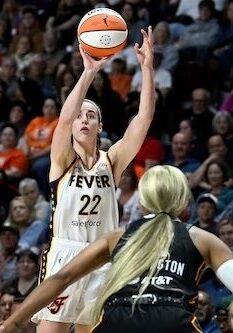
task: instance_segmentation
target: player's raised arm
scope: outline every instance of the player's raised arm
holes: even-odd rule
[[[55,179],[59,177],[69,165],[72,161],[74,157],[74,153],[73,148],[71,143],[72,129],[72,123],[76,118],[79,113],[84,99],[86,95],[87,91],[93,80],[96,74],[102,66],[106,63],[107,59],[101,59],[97,61],[84,52],[80,45],[80,52],[83,59],[84,69],[82,74],[75,86],[71,92],[68,96],[62,108],[57,126],[54,132],[51,149],[51,164],[50,179]]]
[[[155,86],[154,81],[153,58],[153,45],[152,28],[148,27],[148,32],[141,30],[143,37],[143,42],[140,48],[138,44],[135,45],[135,51],[141,67],[142,75],[142,87],[140,95],[140,100],[138,113],[130,123],[122,139],[110,148],[109,155],[113,163],[120,170],[115,172],[117,177],[135,156],[139,150],[145,138],[153,117],[155,109]]]

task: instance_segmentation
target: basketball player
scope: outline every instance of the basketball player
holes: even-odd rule
[[[106,63],[106,59],[97,61],[89,56],[80,48],[84,66],[84,70],[78,82],[64,103],[53,137],[51,149],[51,162],[50,177],[52,208],[52,222],[51,227],[52,237],[49,250],[43,253],[41,266],[40,281],[55,273],[91,242],[100,238],[103,234],[118,228],[118,208],[115,193],[115,188],[118,184],[122,172],[132,160],[141,147],[152,119],[155,107],[155,88],[153,82],[153,55],[152,32],[150,27],[147,32],[142,30],[143,40],[142,46],[136,45],[135,50],[143,74],[143,85],[140,98],[140,104],[138,114],[129,125],[122,139],[112,146],[107,153],[99,150],[99,137],[102,130],[101,113],[97,105],[92,101],[84,99],[88,89],[99,69]],[[88,325],[91,324],[89,312],[86,307],[92,304],[96,297],[100,286],[103,281],[103,276],[110,264],[93,273],[81,281],[70,286],[46,307],[35,315],[32,320],[38,324],[38,333],[65,333],[69,331],[71,323],[78,323],[78,333],[89,332]]]
[[[88,273],[112,259],[112,264],[103,288],[95,304],[93,319],[97,324],[92,333],[149,333],[153,332],[168,333],[193,333],[202,332],[194,314],[197,295],[197,285],[205,265],[210,265],[220,280],[233,292],[233,256],[231,250],[216,236],[194,226],[189,228],[177,218],[187,206],[191,198],[191,194],[185,175],[176,167],[158,165],[148,170],[142,177],[139,183],[139,191],[140,201],[146,214],[142,219],[131,224],[130,228],[125,232],[119,229],[103,237],[92,243],[56,274],[44,281],[24,302],[19,310],[6,320],[0,328],[0,333],[14,333],[36,311],[47,304],[64,290],[67,286],[81,278]]]

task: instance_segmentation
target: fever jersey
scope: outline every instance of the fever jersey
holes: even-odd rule
[[[178,220],[173,220],[174,236],[172,243],[169,250],[170,254],[169,258],[159,260],[158,265],[158,273],[150,278],[149,285],[144,293],[158,293],[178,291],[185,295],[188,300],[194,299],[197,295],[197,286],[201,276],[206,266],[203,258],[190,237],[189,233],[185,224]],[[122,290],[118,291],[117,294],[127,293],[128,294],[138,294],[139,287],[148,280],[147,271],[141,276],[136,278],[125,286]],[[114,251],[113,257],[125,243],[128,236],[132,235],[143,223],[147,223],[148,220],[145,218],[132,223],[130,227],[122,237]]]
[[[52,218],[51,225],[53,237],[63,238],[80,242],[91,242],[102,236],[102,235],[115,229],[119,226],[118,207],[115,191],[115,184],[110,161],[106,152],[100,150],[98,160],[90,170],[87,170],[78,156],[61,178],[55,181],[50,183],[51,189],[52,211]]]

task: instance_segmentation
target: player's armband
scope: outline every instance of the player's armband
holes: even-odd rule
[[[216,275],[223,284],[233,293],[233,259],[229,259],[231,260],[228,260],[219,266],[216,272]]]

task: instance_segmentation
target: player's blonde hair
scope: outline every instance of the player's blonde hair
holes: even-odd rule
[[[133,305],[133,309],[138,299],[143,293],[149,284],[150,278],[158,273],[158,264],[159,260],[169,257],[169,250],[174,234],[172,220],[179,215],[187,206],[192,196],[185,175],[176,167],[166,165],[162,166],[157,165],[149,170],[144,174],[139,182],[139,194],[141,203],[148,213],[155,213],[154,217],[143,224],[132,236],[128,238],[125,244],[114,257],[112,266],[109,272],[103,289],[102,289],[93,312],[93,319],[95,323],[99,320],[105,303],[107,299],[135,278],[140,276],[147,271],[148,280],[141,287]]]

